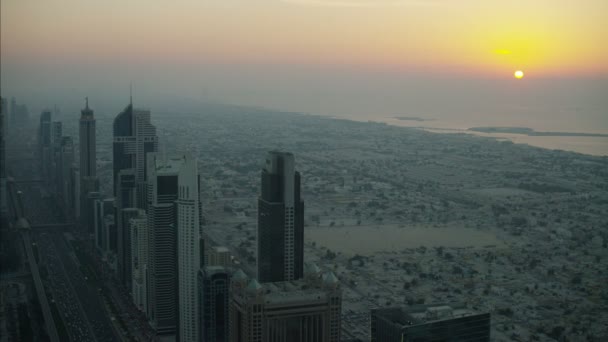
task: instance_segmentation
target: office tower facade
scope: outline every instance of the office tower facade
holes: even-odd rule
[[[271,282],[295,280],[301,278],[303,273],[304,219],[304,204],[300,197],[300,174],[295,169],[294,155],[290,153],[280,152],[269,152],[261,176],[261,194],[258,200],[258,277],[261,282]]]
[[[138,217],[139,213],[139,209],[135,208],[125,208],[120,211],[120,225],[123,229],[122,233],[121,246],[122,253],[119,257],[122,264],[122,275],[125,287],[131,292],[132,287],[132,254],[138,252],[132,250],[131,232],[130,223],[132,219]]]
[[[6,183],[6,147],[7,121],[7,104],[6,99],[0,97],[0,215],[6,219],[8,211],[7,200],[8,200],[6,188],[7,184]]]
[[[341,303],[342,293],[339,282],[332,272],[308,274],[303,279],[291,281],[260,284],[254,279],[248,279],[244,273],[238,271],[232,276],[231,287],[232,295],[229,320],[230,328],[230,340],[234,342],[260,342],[264,341],[283,342],[339,342],[341,335]]]
[[[113,210],[114,198],[100,198],[94,201],[94,239],[97,250],[101,253],[105,253],[109,251],[110,238],[109,237],[109,218],[113,219]]]
[[[119,218],[121,210],[128,208],[145,208],[147,203],[145,199],[146,161],[146,153],[157,151],[158,145],[155,128],[150,122],[150,112],[145,110],[134,110],[131,102],[113,121],[113,188],[115,200],[115,228],[117,233],[116,244],[118,258],[117,265],[119,276],[125,286],[130,289],[131,275],[127,272],[130,267],[130,260],[124,257],[128,254],[124,249],[131,245],[125,242],[130,239],[129,234],[129,227],[123,227]]]
[[[149,316],[158,333],[163,334],[178,333],[180,341],[198,341],[197,280],[197,273],[201,266],[200,229],[200,207],[199,178],[196,159],[187,154],[178,155],[167,158],[151,152],[147,157],[147,182],[149,250],[149,302],[148,306]]]
[[[132,294],[135,305],[143,312],[147,312],[147,275],[148,253],[148,227],[147,216],[144,210],[139,209],[137,216],[131,219],[130,224],[131,235],[132,265]]]
[[[116,243],[117,241],[117,269],[118,277],[124,286],[130,290],[131,274],[129,271],[131,262],[130,255],[130,233],[129,226],[124,224],[129,222],[122,219],[125,210],[135,210],[134,206],[136,193],[136,186],[135,173],[134,169],[124,169],[119,171],[117,178],[115,204],[115,222],[117,234]]]
[[[87,192],[86,196],[84,209],[85,207],[84,215],[88,220],[87,225],[90,225],[92,228],[92,235],[94,244],[96,244],[98,236],[97,237],[95,229],[96,223],[96,218],[95,216],[96,212],[95,203],[101,200],[101,195],[98,191]]]
[[[60,147],[62,135],[62,122],[60,121],[54,121],[52,122],[51,131],[51,143],[54,149],[58,149]]]
[[[205,252],[205,266],[217,266],[230,267],[232,263],[232,257],[229,249],[223,246],[205,246],[204,250]]]
[[[177,327],[177,246],[176,217],[175,202],[178,197],[178,174],[182,164],[178,161],[162,159],[157,153],[150,153],[147,157],[147,171],[148,179],[147,183],[149,251],[148,268],[149,272],[148,301],[148,316],[154,329],[161,335],[175,334]]]
[[[474,313],[462,305],[436,304],[438,305],[418,305],[405,308],[387,308],[375,309],[371,311],[371,342],[435,341],[490,341],[490,313]]]
[[[197,274],[201,267],[201,239],[200,191],[199,187],[200,181],[196,159],[188,154],[183,154],[180,158],[183,164],[178,175],[178,197],[176,202],[177,216],[177,248],[178,264],[179,334],[179,342],[199,342],[198,336],[200,320],[198,314],[198,308]]]
[[[50,188],[53,192],[56,198],[60,198],[61,191],[60,178],[61,167],[60,162],[60,155],[62,132],[62,122],[58,121],[53,121],[51,125],[51,146],[50,157],[51,163],[50,170],[50,182],[52,185]]]
[[[145,183],[146,179],[146,163],[147,153],[158,151],[158,139],[155,126],[151,124],[149,110],[134,109],[131,103],[115,118],[113,125],[113,147],[114,175],[115,183],[119,170],[130,169],[135,169],[137,188],[137,194],[133,206],[144,209],[147,202],[145,199],[146,189]]]
[[[71,210],[74,220],[78,219],[80,216],[80,179],[79,168],[74,163],[70,169],[70,175],[69,184],[72,202],[73,206],[72,206]]]
[[[56,181],[61,185],[60,195],[62,199],[62,206],[64,211],[64,215],[67,219],[73,217],[73,211],[74,201],[72,189],[70,182],[71,173],[74,162],[74,147],[72,137],[68,136],[63,136],[61,140],[61,144],[59,156],[60,172],[58,172],[60,178]]]
[[[18,111],[16,99],[17,98],[13,97],[11,99],[10,110],[10,114],[5,114],[10,116],[9,117],[7,120],[11,126],[14,126],[17,122],[17,111]]]
[[[10,110],[5,114],[10,116],[6,119],[11,127],[23,126],[25,124],[29,122],[29,112],[27,106],[24,104],[18,104],[15,98],[16,97],[12,97],[11,101]]]
[[[51,161],[51,145],[52,139],[51,116],[51,111],[43,111],[40,116],[39,129],[38,141],[39,147],[39,152],[41,164],[41,174],[44,181],[48,182],[50,181]]]
[[[88,107],[88,99],[86,99],[85,109],[81,110],[81,115],[79,122],[80,170],[80,191],[81,213],[85,213],[83,214],[80,221],[88,233],[93,233],[94,225],[94,221],[90,214],[93,212],[91,202],[87,200],[89,192],[98,192],[99,185],[96,174],[96,122],[93,110]]]
[[[230,341],[229,331],[230,279],[230,274],[227,268],[220,266],[206,266],[201,269],[198,274],[199,309],[200,327],[199,335],[201,341],[205,341],[226,342]]]

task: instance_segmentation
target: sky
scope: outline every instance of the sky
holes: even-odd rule
[[[602,0],[194,0],[161,1],[157,0],[103,1],[73,0],[2,0],[1,5],[1,82],[3,94],[18,96],[41,107],[44,101],[66,102],[84,96],[112,99],[128,92],[128,83],[133,82],[139,99],[153,102],[164,96],[210,100],[340,116],[382,114],[426,110],[415,104],[458,95],[462,102],[475,99],[480,92],[508,107],[524,95],[534,99],[540,93],[570,104],[562,95],[574,92],[596,109],[606,104],[601,94],[608,81],[608,27],[605,23],[608,1]],[[514,82],[513,72],[524,70],[525,78]],[[438,107],[428,111],[436,114],[450,107]],[[457,107],[464,113],[469,107]],[[407,101],[415,103],[409,110]]]

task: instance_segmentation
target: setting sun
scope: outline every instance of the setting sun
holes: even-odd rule
[[[524,75],[523,71],[519,70],[517,70],[516,72],[515,70],[514,77],[517,79],[521,79],[525,76]]]

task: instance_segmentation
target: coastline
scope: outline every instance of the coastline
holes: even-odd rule
[[[469,134],[469,135],[493,138],[499,141],[510,141],[516,144],[522,144],[552,150],[559,150],[579,153],[594,156],[608,156],[608,134],[600,132],[543,132],[527,127],[513,127],[514,129],[524,128],[533,134],[521,133],[516,133],[510,130],[489,132],[488,130],[480,131],[474,126],[449,127],[449,125],[438,120],[430,119],[424,119],[425,124],[433,121],[434,125],[421,125],[421,121],[417,120],[404,120],[393,117],[386,117],[378,121],[352,118],[347,120],[363,122],[372,122],[388,124],[392,126],[413,128],[433,133],[446,134]],[[486,126],[490,128],[503,126]]]

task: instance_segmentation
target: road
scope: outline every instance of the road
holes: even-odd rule
[[[32,243],[28,232],[23,232],[22,237],[31,271],[35,287],[44,318],[47,333],[51,341],[52,342],[59,342],[60,340],[51,311],[49,306],[47,297],[43,287],[38,267],[32,249]]]
[[[115,334],[110,319],[109,319],[100,295],[101,290],[93,281],[89,281],[81,271],[74,259],[72,249],[60,233],[54,233],[50,235],[69,282],[73,289],[84,313],[89,327],[96,341],[100,342],[120,340]]]
[[[43,234],[38,240],[38,246],[40,255],[46,267],[48,277],[46,280],[46,284],[52,295],[54,301],[61,316],[69,336],[72,341],[95,341],[93,333],[84,313],[82,306],[75,295],[75,291],[69,279],[68,273],[64,267],[58,252],[49,234]]]

